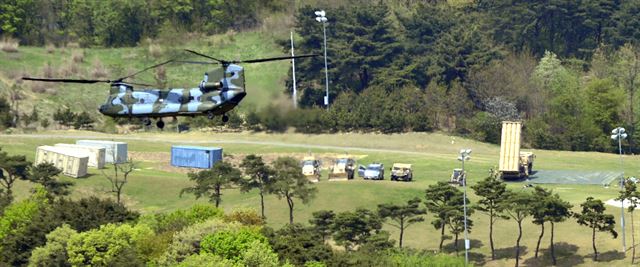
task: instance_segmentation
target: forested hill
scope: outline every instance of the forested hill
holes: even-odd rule
[[[302,132],[368,131],[394,132],[443,130],[490,142],[498,142],[501,119],[524,119],[526,144],[536,148],[609,151],[615,149],[608,136],[612,128],[619,126],[627,128],[631,137],[625,145],[625,151],[637,151],[636,144],[640,139],[634,132],[638,122],[636,89],[640,83],[640,17],[640,1],[569,0],[545,1],[391,1],[355,1],[319,0],[315,1],[253,0],[234,1],[200,0],[36,1],[22,0],[0,3],[2,34],[16,38],[24,45],[36,45],[77,43],[83,47],[114,47],[138,45],[146,39],[160,39],[181,33],[197,36],[224,33],[232,30],[240,32],[255,31],[270,20],[270,30],[277,31],[281,52],[289,52],[288,29],[295,29],[298,53],[323,53],[321,24],[315,20],[314,10],[325,9],[328,17],[327,34],[331,107],[326,111],[322,105],[324,90],[324,63],[320,58],[297,61],[298,87],[301,91],[298,101],[303,109],[291,112],[275,103],[258,110],[243,110],[234,123],[256,130],[282,130],[291,126]],[[288,94],[292,84],[289,79],[279,90]],[[282,78],[292,76],[282,72]]]

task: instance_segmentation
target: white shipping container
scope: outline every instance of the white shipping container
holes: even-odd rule
[[[77,145],[92,146],[102,147],[105,148],[105,163],[123,163],[127,161],[128,157],[128,152],[127,143],[121,142],[110,141],[98,140],[77,140],[76,143]]]
[[[46,162],[51,163],[56,167],[62,170],[62,174],[76,178],[86,176],[89,157],[86,153],[79,153],[76,151],[61,147],[45,146],[41,146],[36,149],[35,165]]]
[[[102,147],[92,146],[88,146],[73,144],[55,144],[55,147],[63,147],[76,150],[79,152],[88,154],[89,158],[88,167],[95,167],[100,169],[104,168],[105,162],[106,149]]]

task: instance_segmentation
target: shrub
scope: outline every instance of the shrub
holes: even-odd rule
[[[40,121],[40,125],[42,128],[46,128],[45,129],[49,127],[50,125],[49,119],[45,118],[44,118]]]
[[[85,55],[83,50],[73,50],[71,57],[72,62],[77,64],[78,63],[83,63],[84,61]]]
[[[67,61],[65,59],[65,61],[59,71],[60,74],[58,75],[65,76],[69,76],[77,74],[80,72],[80,65],[76,63]]]
[[[197,223],[200,223],[212,218],[222,218],[224,214],[222,210],[216,208],[212,205],[204,204],[198,204],[193,206],[188,210],[178,210],[168,214],[160,214],[144,216],[141,221],[149,225],[158,233],[165,232],[173,232],[180,231],[185,228]]]
[[[20,231],[30,223],[31,219],[38,211],[41,208],[48,203],[46,190],[41,186],[37,186],[34,194],[27,199],[23,201],[11,204],[3,212],[2,217],[0,217],[0,241],[9,235],[12,235]]]
[[[211,254],[205,253],[203,254],[197,254],[191,255],[178,265],[178,267],[191,267],[195,266],[208,267],[239,267],[243,265],[235,263],[234,262],[226,259],[224,259],[219,256]]]
[[[0,42],[0,49],[5,52],[10,53],[16,53],[18,52],[19,42],[15,39],[8,37],[4,37]]]
[[[29,82],[29,87],[30,87],[32,92],[37,93],[46,93],[48,88],[52,85],[45,83],[47,82],[40,82],[34,81],[30,83]]]
[[[93,62],[93,67],[91,73],[91,74],[94,79],[105,78],[109,76],[109,75],[108,71],[101,62],[100,60],[97,60]]]
[[[47,44],[46,44],[45,48],[47,53],[49,54],[53,54],[55,51],[55,46],[53,44],[49,43]]]
[[[472,138],[484,142],[488,142],[496,144],[500,142],[501,128],[501,123],[500,119],[489,113],[485,112],[477,112],[467,123],[467,127],[469,131]]]
[[[166,69],[164,66],[160,66],[155,70],[155,74],[154,79],[155,79],[157,84],[161,87],[166,87],[167,79]]]
[[[80,44],[77,42],[70,42],[66,44],[67,49],[68,48],[75,49],[80,48]]]
[[[278,132],[283,132],[287,130],[289,121],[284,110],[276,105],[271,104],[266,106],[259,115],[261,124],[269,131]]]
[[[79,265],[107,266],[112,265],[117,266],[121,263],[125,262],[130,266],[136,265],[136,263],[141,263],[144,256],[137,251],[138,242],[143,241],[154,234],[148,226],[139,224],[137,226],[108,224],[100,226],[100,228],[81,233],[71,238],[68,243],[68,249],[69,263],[76,266]]]
[[[219,255],[226,259],[230,259],[236,261],[241,261],[243,253],[254,245],[254,241],[265,243],[267,243],[267,238],[260,233],[256,228],[243,228],[236,231],[220,231],[206,236],[201,242],[202,250],[209,253]]]
[[[242,260],[243,266],[250,267],[275,267],[279,266],[278,254],[275,253],[267,243],[256,240],[250,243],[248,249],[244,250],[242,254]]]
[[[312,108],[308,109],[300,109],[289,112],[290,121],[291,121],[297,132],[306,133],[321,133],[327,131],[326,126],[328,123],[323,115],[327,112],[319,108]]]
[[[53,78],[55,75],[56,77],[55,71],[53,67],[54,66],[51,66],[50,62],[47,62],[42,68],[42,75],[46,78]]]
[[[298,266],[305,264],[305,262],[313,261],[324,262],[330,259],[333,255],[331,247],[323,241],[323,237],[313,230],[300,224],[291,224],[284,227],[275,232],[266,227],[262,232],[269,238],[271,247],[276,251],[280,258]]]
[[[255,226],[259,226],[264,225],[264,222],[259,214],[255,210],[251,209],[236,209],[230,214],[224,217],[225,221],[232,222],[238,222],[244,225]]]
[[[226,223],[218,218],[214,218],[203,222],[195,224],[182,230],[174,235],[173,239],[166,252],[158,261],[159,264],[163,266],[173,266],[185,260],[190,255],[200,253],[201,247],[201,240],[206,235],[220,231],[228,231],[238,229],[242,226],[238,223]]]
[[[154,58],[160,58],[163,54],[163,50],[161,46],[160,45],[151,43],[148,48],[149,55]]]
[[[427,267],[446,266],[464,266],[464,258],[449,255],[445,254],[437,254],[425,252],[419,252],[408,250],[396,250],[388,252],[388,257],[393,266],[423,266]]]
[[[29,260],[29,266],[68,266],[67,245],[71,238],[78,234],[77,232],[68,225],[66,224],[57,228],[53,231],[46,235],[46,244],[33,250],[32,254]]]

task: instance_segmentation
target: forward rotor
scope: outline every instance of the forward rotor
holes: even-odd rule
[[[251,63],[258,63],[272,61],[284,60],[302,58],[315,57],[320,55],[316,54],[310,54],[295,56],[288,56],[276,57],[256,59],[242,60],[224,60],[212,57],[189,49],[185,49],[187,52],[209,59],[216,61],[216,62],[192,62],[195,64],[213,64],[218,63],[226,66],[230,64]],[[191,62],[182,61],[180,62],[187,63]]]

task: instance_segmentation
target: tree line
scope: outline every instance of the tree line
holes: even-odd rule
[[[108,1],[74,0],[53,1],[43,0],[18,0],[3,2],[0,6],[0,35],[17,37],[24,45],[43,45],[47,43],[63,46],[70,42],[77,42],[83,46],[100,46],[111,47],[134,46],[145,38],[156,38],[163,35],[169,36],[181,32],[195,32],[209,34],[225,32],[230,29],[240,30],[257,25],[260,21],[259,14],[281,10],[285,7],[287,1],[275,0],[260,1],[254,0],[231,1],[203,0],[169,1],[165,0],[124,0]]]
[[[500,120],[523,120],[525,144],[537,148],[571,150],[612,151],[614,147],[608,138],[610,131],[619,125],[633,131],[638,123],[636,108],[640,51],[635,28],[628,26],[636,20],[630,13],[640,7],[636,1],[556,1],[552,7],[538,1],[476,1],[461,6],[437,2],[416,4],[404,11],[390,8],[385,3],[369,4],[355,4],[325,8],[330,17],[327,29],[327,49],[329,65],[330,108],[326,114],[314,111],[298,112],[297,119],[311,125],[319,123],[321,127],[299,125],[293,119],[289,124],[299,130],[312,132],[359,131],[399,132],[441,130],[495,143],[499,142]],[[303,59],[296,61],[300,105],[310,110],[324,109],[324,66],[322,60]],[[300,8],[296,16],[295,28],[299,36],[296,47],[301,51],[323,54],[323,34],[321,25],[314,20],[314,6]],[[638,139],[632,132],[630,139],[624,150],[635,152]],[[289,43],[282,41],[283,50],[289,50]],[[289,79],[287,88],[293,87]]]

